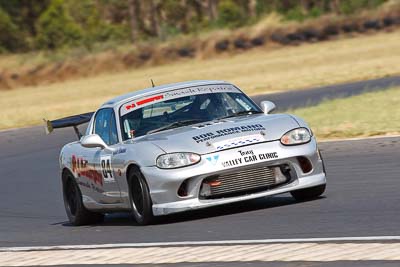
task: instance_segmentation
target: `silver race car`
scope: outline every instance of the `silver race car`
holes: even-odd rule
[[[46,122],[46,128],[49,133],[55,128],[73,127],[81,140],[64,145],[60,154],[60,162],[64,201],[67,215],[72,224],[79,225],[94,223],[102,219],[105,213],[131,211],[138,224],[150,224],[156,216],[197,209],[290,192],[293,197],[299,201],[316,198],[324,192],[326,184],[325,168],[312,131],[303,120],[293,115],[279,114],[269,114],[276,108],[272,102],[263,101],[260,108],[236,86],[223,81],[193,81],[154,87],[118,97],[105,103],[94,113],[88,113]],[[77,125],[89,122],[85,135],[80,135]]]

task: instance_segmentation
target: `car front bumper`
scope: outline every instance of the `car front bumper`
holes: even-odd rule
[[[252,199],[284,193],[300,189],[312,187],[326,183],[326,178],[323,163],[318,151],[316,142],[313,137],[311,142],[302,145],[292,146],[284,146],[278,141],[262,143],[215,152],[211,154],[202,155],[202,159],[199,163],[195,165],[177,169],[166,170],[155,167],[145,167],[141,169],[149,186],[151,196],[153,203],[153,214],[157,216],[225,204]],[[234,172],[241,169],[259,165],[268,166],[275,166],[284,164],[290,166],[294,175],[288,183],[263,191],[258,191],[254,193],[244,193],[236,196],[207,199],[200,198],[199,194],[202,182],[206,177],[223,172]],[[300,165],[298,158],[299,156],[306,157],[312,165],[312,170],[304,173]],[[178,189],[186,180],[188,189],[187,196],[178,196]],[[254,157],[243,156],[247,152],[256,156]],[[277,155],[270,157],[267,155]]]

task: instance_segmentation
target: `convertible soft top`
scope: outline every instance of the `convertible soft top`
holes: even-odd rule
[[[79,139],[82,136],[77,127],[79,125],[89,122],[92,117],[94,113],[95,112],[89,112],[83,114],[75,115],[55,120],[52,121],[48,120],[44,120],[45,122],[45,126],[46,134],[50,134],[54,129],[60,128],[73,127]]]

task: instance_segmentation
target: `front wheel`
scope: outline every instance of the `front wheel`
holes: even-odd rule
[[[303,201],[315,199],[322,195],[324,192],[326,188],[326,184],[322,184],[324,185],[320,185],[308,188],[298,190],[290,192],[293,197],[298,201]]]
[[[128,176],[129,194],[132,211],[134,217],[136,221],[139,225],[146,225],[151,224],[154,220],[154,216],[152,210],[152,203],[148,187],[144,177],[138,169],[133,169],[135,170],[130,171]]]
[[[100,222],[104,220],[104,215],[100,213],[91,212],[85,208],[83,204],[81,191],[75,181],[75,179],[72,174],[66,173],[63,177],[63,192],[64,204],[67,215],[69,220],[71,224],[77,226],[91,224]]]

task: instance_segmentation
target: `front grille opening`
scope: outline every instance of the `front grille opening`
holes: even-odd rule
[[[188,179],[186,179],[186,180],[182,182],[182,183],[178,189],[177,194],[179,195],[177,196],[183,197],[187,197],[188,195]]]
[[[202,199],[208,199],[226,197],[230,197],[254,193],[271,189],[283,184],[285,184],[291,181],[291,169],[286,163],[285,165],[275,166],[262,166],[249,168],[230,172],[205,178],[202,183],[200,190],[199,197]]]
[[[313,167],[309,159],[303,156],[299,156],[298,158],[297,156],[297,159],[301,168],[303,172],[304,173],[308,173],[312,171]]]

